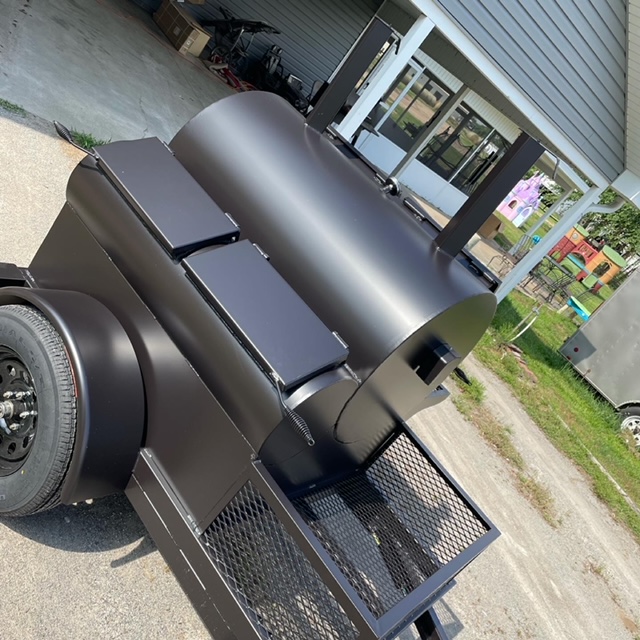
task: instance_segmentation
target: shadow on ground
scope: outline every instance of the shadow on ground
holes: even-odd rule
[[[140,543],[124,556],[110,562],[113,568],[121,566],[151,553],[156,549],[143,524],[124,495],[116,495],[96,500],[91,504],[81,503],[75,506],[63,505],[51,510],[21,518],[0,518],[0,527],[6,527],[20,535],[46,546],[69,552],[90,553],[111,551],[128,546],[137,541]]]

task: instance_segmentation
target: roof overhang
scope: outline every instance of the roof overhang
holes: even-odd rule
[[[434,46],[427,48],[427,53],[488,102],[503,112],[527,133],[536,139],[554,154],[563,159],[596,186],[605,186],[609,184],[609,180],[555,123],[550,120],[530,99],[512,78],[505,73],[450,16],[435,0],[400,0],[400,5],[406,8],[408,1],[418,10],[432,19],[441,35],[436,43],[437,33],[428,37]],[[640,0],[633,0],[639,4]]]
[[[616,190],[621,195],[627,199],[633,204],[638,207],[640,207],[640,176],[627,169],[611,184],[612,188]]]

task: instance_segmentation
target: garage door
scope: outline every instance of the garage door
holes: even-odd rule
[[[324,0],[320,3],[316,0],[214,0],[201,5],[190,5],[189,9],[200,19],[216,19],[221,17],[217,9],[222,4],[240,18],[265,21],[281,31],[281,35],[257,36],[251,54],[259,57],[273,43],[283,48],[282,62],[286,71],[300,77],[309,91],[315,79],[326,80],[382,4],[382,0]],[[159,0],[135,0],[149,10],[154,10],[160,4]]]

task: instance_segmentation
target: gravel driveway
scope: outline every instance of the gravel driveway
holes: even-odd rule
[[[506,638],[635,640],[640,633],[640,559],[639,548],[626,531],[616,524],[592,493],[583,475],[552,447],[498,380],[471,362],[464,367],[487,385],[487,399],[497,416],[511,426],[516,444],[553,494],[563,519],[560,528],[552,529],[516,490],[509,467],[477,434],[448,401],[411,421],[413,426],[462,485],[502,530],[503,537],[460,575],[457,586],[438,609],[452,637],[460,640]],[[4,614],[0,634],[2,640],[130,639],[205,639],[209,637],[125,497],[115,496],[77,507],[66,507],[21,520],[0,520],[0,597]],[[67,176],[82,155],[55,137],[52,128],[46,121],[9,115],[0,110],[0,259],[26,265],[62,205]]]

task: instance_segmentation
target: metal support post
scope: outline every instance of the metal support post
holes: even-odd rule
[[[516,141],[441,232],[436,239],[437,246],[454,257],[458,253],[485,222],[518,181],[543,153],[544,149],[540,144],[525,133],[521,133]]]
[[[344,119],[337,128],[338,133],[346,139],[350,139],[361,125],[396,77],[400,74],[411,58],[434,27],[434,23],[423,14],[417,20],[402,39],[396,55],[390,57],[385,70],[374,78]]]
[[[376,17],[369,25],[348,56],[344,61],[328,86],[307,118],[307,124],[320,132],[324,131],[328,125],[332,123],[357,83],[393,32],[391,27]]]

